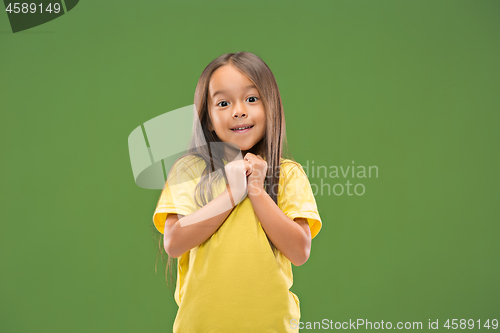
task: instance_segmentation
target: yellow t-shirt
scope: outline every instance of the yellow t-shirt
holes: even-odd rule
[[[173,333],[248,332],[297,332],[297,328],[292,330],[291,319],[300,320],[299,298],[289,290],[293,282],[291,262],[279,252],[274,256],[266,235],[253,209],[250,199],[247,197],[238,204],[222,224],[209,239],[178,257],[175,299],[179,307],[173,329]],[[194,188],[201,178],[201,174],[205,167],[204,161],[200,157],[187,156],[177,161],[172,168],[153,215],[153,222],[159,232],[164,233],[165,222],[168,213],[188,215],[199,209],[193,198]],[[300,164],[287,159],[282,159],[278,195],[278,207],[291,219],[302,217],[308,220],[312,238],[318,234],[322,224],[308,178]],[[215,198],[226,189],[225,180],[212,186]]]

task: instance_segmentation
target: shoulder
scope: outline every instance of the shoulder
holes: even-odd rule
[[[178,158],[177,162],[181,163],[184,165],[188,166],[197,165],[203,163],[204,163],[204,161],[199,155],[193,154],[186,154]]]
[[[278,207],[284,211],[297,210],[297,211],[301,209],[292,206],[297,205],[304,205],[311,200],[308,196],[308,189],[310,189],[310,183],[308,177],[301,164],[292,160],[282,158],[278,193]]]
[[[283,158],[281,158],[281,162],[280,166],[281,170],[281,178],[285,179],[294,174],[297,175],[302,175],[306,177],[307,179],[307,176],[301,164],[295,161],[289,159]]]
[[[200,175],[205,167],[205,161],[200,156],[192,154],[187,154],[178,158],[173,164],[172,168],[176,173],[183,172],[187,172],[195,176]]]
[[[281,169],[285,171],[289,171],[295,168],[297,168],[303,171],[302,165],[299,163],[295,161],[289,159],[283,158],[281,158],[281,164],[280,162]]]

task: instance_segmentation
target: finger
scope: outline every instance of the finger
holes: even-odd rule
[[[244,161],[245,171],[246,176],[250,175],[252,173],[253,169],[252,165],[248,161]]]
[[[249,160],[250,160],[255,157],[255,155],[251,153],[247,153],[247,155],[246,153],[244,159],[248,161]]]

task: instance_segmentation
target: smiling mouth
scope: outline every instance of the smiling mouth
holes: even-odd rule
[[[239,132],[248,130],[254,127],[254,125],[251,126],[243,127],[242,127],[234,129],[231,129],[232,131]]]

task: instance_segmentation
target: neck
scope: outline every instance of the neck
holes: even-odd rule
[[[227,159],[231,161],[235,159],[237,155],[240,151],[237,147],[232,147],[228,145],[225,145],[225,155]],[[263,140],[261,140],[255,145],[251,148],[250,149],[241,151],[242,157],[243,157],[248,153],[252,153],[256,155],[261,154],[259,153],[263,150],[261,148],[263,144]],[[267,156],[263,156],[264,158]]]

